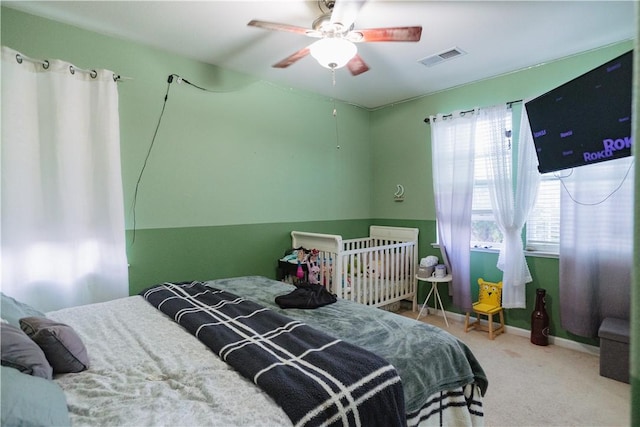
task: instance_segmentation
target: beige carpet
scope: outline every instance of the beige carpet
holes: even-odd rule
[[[449,318],[449,328],[445,324],[442,317],[433,314],[433,308],[430,314],[423,314],[420,320],[441,327],[462,340],[471,348],[486,372],[489,382],[489,388],[484,399],[485,425],[489,427],[528,426],[628,426],[630,422],[630,385],[599,376],[599,356],[565,348],[557,345],[539,346],[530,343],[527,337],[507,333],[497,336],[494,341],[488,340],[488,333],[472,330],[465,334],[463,321]],[[417,315],[409,310],[398,313],[415,319]]]

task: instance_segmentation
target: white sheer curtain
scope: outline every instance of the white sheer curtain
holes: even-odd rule
[[[522,233],[524,225],[535,202],[539,181],[535,151],[525,108],[522,107],[518,160],[516,190],[514,197],[513,184],[511,144],[505,134],[506,129],[507,105],[501,105],[480,110],[480,119],[488,131],[487,136],[488,140],[486,162],[489,192],[493,211],[497,224],[503,235],[503,243],[501,247],[497,266],[503,273],[503,284],[502,305],[506,308],[526,308],[525,284],[533,281],[523,252]]]
[[[568,173],[563,172],[562,182],[564,187],[561,196],[560,258],[560,314],[562,327],[577,335],[596,338],[601,321],[607,317],[630,319],[631,273],[633,262],[633,208],[634,156],[575,168]]]
[[[107,300],[128,295],[128,275],[125,249],[124,218],[119,143],[118,94],[112,71],[100,70],[95,72],[95,77],[80,71],[71,72],[71,64],[57,60],[48,60],[48,66],[26,59],[19,63],[17,59],[18,52],[2,46],[2,95],[1,196],[2,292],[44,311]]]
[[[471,309],[470,270],[470,247],[472,196],[473,191],[475,140],[477,116],[476,112],[463,114],[455,113],[447,119],[440,115],[431,118],[431,133],[433,181],[439,242],[444,260],[452,274],[452,297],[454,306],[465,311]]]

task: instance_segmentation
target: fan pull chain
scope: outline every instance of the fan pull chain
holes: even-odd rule
[[[334,99],[334,104],[333,115],[335,124],[336,140],[336,149],[340,149],[341,148],[339,142],[338,122],[337,121],[337,111],[335,105],[335,101]]]
[[[337,111],[335,99],[335,93],[336,79],[335,68],[331,69],[332,78],[332,82],[334,95],[333,100],[333,109],[332,113],[334,120],[335,127],[336,141],[336,149],[340,149],[339,137],[338,126],[337,115]]]

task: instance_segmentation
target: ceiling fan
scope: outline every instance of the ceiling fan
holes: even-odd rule
[[[369,70],[368,66],[358,54],[354,43],[371,42],[416,42],[420,40],[422,30],[422,26],[376,28],[370,29],[354,29],[354,23],[358,12],[366,0],[318,0],[318,5],[322,13],[313,23],[311,28],[307,28],[285,24],[255,20],[251,20],[247,25],[269,30],[290,32],[307,36],[319,40],[301,49],[273,65],[276,68],[286,68],[310,54],[323,66],[332,70],[346,66],[354,77]]]

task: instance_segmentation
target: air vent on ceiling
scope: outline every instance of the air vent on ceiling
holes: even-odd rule
[[[440,63],[457,57],[467,53],[456,47],[452,48],[444,51],[427,57],[418,61],[428,67],[430,67]]]

